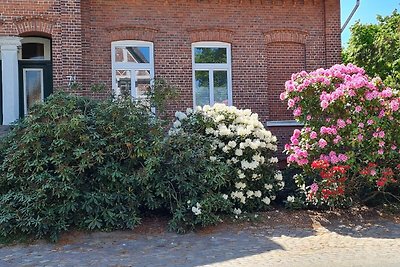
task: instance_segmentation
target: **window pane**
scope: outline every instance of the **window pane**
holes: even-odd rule
[[[26,43],[22,44],[22,59],[30,59],[43,60],[44,58],[44,44],[38,43]]]
[[[34,104],[39,102],[42,101],[42,91],[43,87],[42,80],[42,71],[40,70],[25,70],[25,82],[24,80],[26,98],[25,102],[26,104],[26,108],[25,112],[28,112]]]
[[[131,72],[128,70],[116,70],[116,82],[115,80],[116,86],[115,85],[116,90],[115,93],[118,97],[120,95],[129,96],[131,93]]]
[[[116,47],[115,50],[115,58],[116,62],[121,62],[142,63],[150,63],[150,47],[128,46],[124,46],[126,47]]]
[[[217,103],[223,103],[227,105],[228,105],[228,94],[227,75],[227,71],[214,71],[213,75],[214,81],[214,102]]]
[[[200,47],[196,47],[195,50],[195,63],[227,63],[227,49],[225,48],[214,48]]]
[[[135,83],[136,89],[136,97],[139,98],[145,98],[146,96],[146,94],[150,87],[150,83],[151,79],[150,70],[138,70],[134,73],[136,74],[136,79]]]
[[[209,105],[210,103],[210,98],[209,77],[209,71],[196,71],[195,74],[195,97],[196,105],[199,106]]]

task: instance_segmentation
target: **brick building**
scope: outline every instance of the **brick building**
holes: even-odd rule
[[[125,89],[131,90],[133,96],[140,97],[143,85],[148,84],[153,77],[162,77],[179,87],[180,98],[169,106],[172,111],[198,105],[222,102],[242,108],[251,108],[279,137],[292,130],[293,123],[291,115],[279,98],[285,82],[293,72],[331,66],[340,61],[340,0],[113,0],[9,0],[0,2],[0,15],[1,83],[0,116],[2,124],[8,124],[27,112],[32,103],[43,99],[54,90],[65,90],[73,84],[83,84],[80,89],[68,88],[78,94],[104,97],[114,91]],[[105,84],[109,89],[108,93],[94,94],[89,90],[90,84]]]

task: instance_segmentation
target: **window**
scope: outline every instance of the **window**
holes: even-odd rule
[[[48,39],[40,37],[25,37],[21,40],[22,48],[22,55],[20,55],[20,59],[25,60],[51,60],[51,43],[50,39]]]
[[[113,90],[116,95],[127,94],[136,99],[143,99],[147,96],[145,94],[150,86],[154,75],[153,45],[151,42],[135,41],[117,41],[112,43],[112,68]]]
[[[202,42],[192,44],[193,84],[193,98],[194,106],[212,105],[216,103],[223,103],[227,105],[232,105],[232,93],[231,70],[231,57],[230,44],[219,42]]]
[[[44,90],[43,73],[43,69],[25,68],[23,70],[23,81],[24,103],[24,114],[28,114],[28,112],[34,104],[41,102],[44,98]]]

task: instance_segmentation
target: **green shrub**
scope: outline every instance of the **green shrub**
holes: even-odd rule
[[[199,134],[189,134],[183,133],[171,138],[166,138],[155,156],[149,159],[146,166],[149,172],[146,180],[141,187],[143,190],[147,187],[147,204],[150,209],[163,209],[168,211],[172,215],[172,219],[169,224],[171,229],[179,232],[183,232],[194,229],[197,225],[204,226],[216,223],[220,221],[219,212],[226,213],[230,211],[231,203],[224,197],[222,193],[227,186],[228,182],[226,178],[229,173],[229,168],[220,162],[210,162],[209,158],[213,153],[209,140],[205,137]]]
[[[43,104],[35,106],[28,117],[22,120],[2,142],[0,156],[0,233],[5,237],[17,234],[32,235],[38,238],[47,237],[55,240],[60,232],[75,227],[86,229],[100,229],[105,230],[131,228],[139,222],[140,190],[137,177],[143,175],[143,166],[151,152],[153,143],[157,143],[162,133],[159,123],[146,108],[124,99],[117,101],[95,101],[80,97],[58,93],[53,95]]]

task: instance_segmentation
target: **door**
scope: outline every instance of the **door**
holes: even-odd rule
[[[0,59],[0,125],[4,124],[3,123],[3,109],[2,102],[3,104],[2,93],[2,62]]]
[[[29,111],[35,103],[40,102],[47,98],[53,91],[52,70],[52,65],[51,61],[47,60],[30,61],[20,60],[19,63],[19,85],[20,89],[19,94],[19,104],[20,118],[29,113]]]

